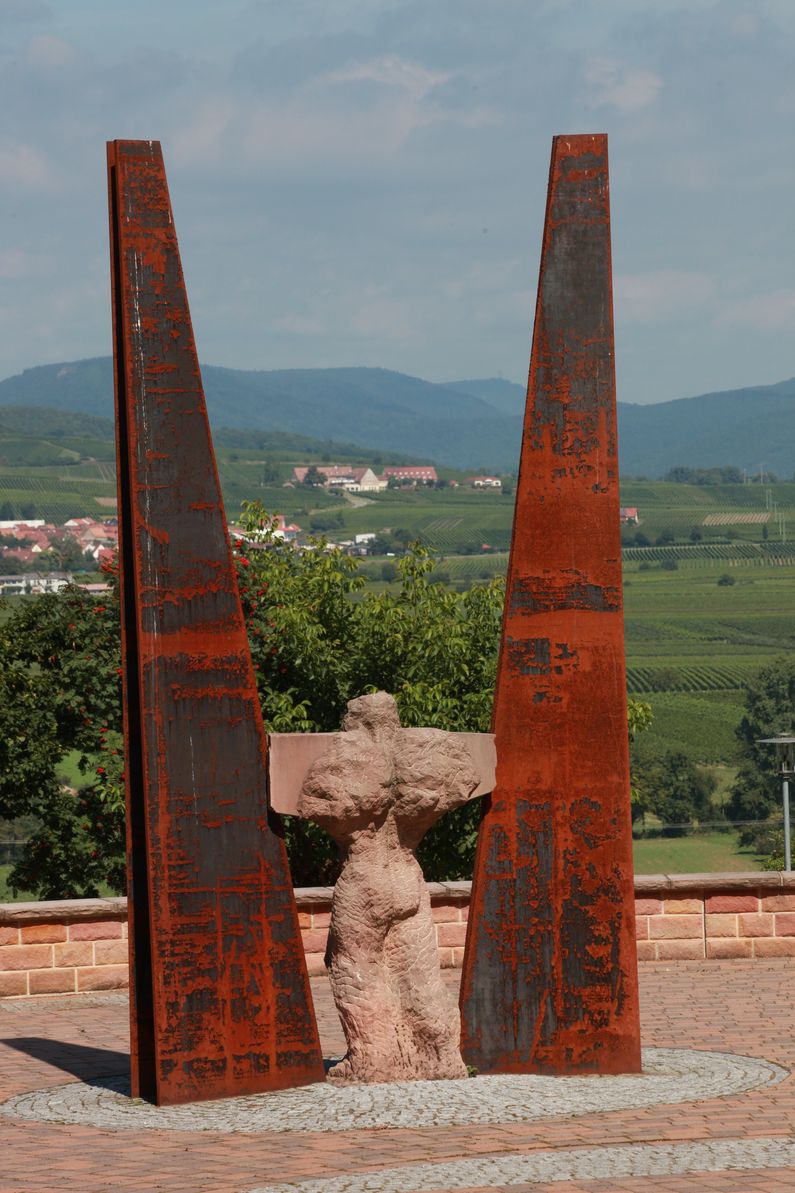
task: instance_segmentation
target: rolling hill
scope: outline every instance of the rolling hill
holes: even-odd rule
[[[463,380],[439,384],[383,369],[354,368],[247,371],[202,365],[209,415],[215,430],[275,432],[349,444],[430,460],[453,467],[510,471],[517,465],[525,387],[499,378]],[[709,394],[652,405],[619,404],[620,453],[622,474],[658,477],[676,465],[708,467],[732,464],[755,473],[762,466],[788,478],[794,467],[788,429],[795,411],[795,378],[778,384]],[[0,429],[18,435],[37,423],[29,408],[46,409],[99,420],[112,419],[112,362],[110,357],[35,367],[0,382]],[[34,432],[52,439],[54,433],[45,423]],[[99,436],[102,424],[97,421],[89,432]]]

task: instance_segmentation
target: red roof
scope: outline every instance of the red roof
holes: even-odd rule
[[[431,466],[388,466],[383,469],[383,476],[388,478],[393,476],[397,479],[405,479],[428,480],[436,481],[438,479],[435,467]]]

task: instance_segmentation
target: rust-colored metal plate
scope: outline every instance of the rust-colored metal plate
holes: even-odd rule
[[[164,1104],[244,1094],[323,1080],[323,1064],[283,840],[269,828],[266,798],[266,742],[231,555],[161,151],[158,142],[115,141],[108,148],[121,555],[130,917],[132,1064],[133,1094]]]
[[[497,783],[480,829],[461,990],[464,1057],[481,1072],[614,1073],[641,1069],[634,919],[621,576],[610,248],[607,137],[589,135],[554,138],[493,725],[497,749]]]

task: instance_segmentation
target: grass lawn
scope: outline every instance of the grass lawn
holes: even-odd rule
[[[78,761],[82,755],[81,751],[75,750],[64,755],[57,768],[59,779],[72,788],[77,789],[89,783],[92,777],[89,771],[88,775],[80,771]]]
[[[668,873],[703,873],[756,871],[761,869],[761,858],[750,849],[739,847],[736,832],[713,831],[680,838],[653,838],[633,841],[633,849],[635,872],[639,874]]]
[[[17,902],[32,901],[37,898],[34,894],[27,892],[19,892],[15,894],[8,888],[8,875],[13,867],[12,864],[0,864],[0,903],[5,902]]]

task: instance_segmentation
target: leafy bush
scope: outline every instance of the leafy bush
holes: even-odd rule
[[[639,797],[637,801],[643,812],[651,812],[663,823],[663,836],[681,836],[694,821],[703,820],[708,812],[714,815],[715,811],[711,806],[710,799],[716,785],[714,777],[700,768],[682,753],[669,752],[640,770],[635,778]]]
[[[236,554],[238,584],[265,725],[269,731],[323,732],[338,729],[347,700],[369,691],[386,690],[395,694],[403,724],[466,731],[489,731],[505,586],[500,577],[459,592],[434,582],[434,560],[428,550],[416,543],[396,563],[397,591],[365,592],[358,561],[316,539],[314,550],[300,551],[273,534],[273,523],[258,504],[245,505],[243,520],[248,545]],[[124,795],[117,575],[110,569],[111,592],[98,598],[77,587],[17,605],[0,630],[0,818],[33,814],[39,823],[12,875],[12,885],[46,898],[95,896],[104,885],[121,892],[124,882]],[[429,880],[454,879],[470,875],[480,813],[479,800],[442,819],[424,839],[417,853]],[[316,825],[285,816],[284,831],[294,882],[299,885],[333,882],[337,871],[337,848]],[[64,788],[57,775],[64,757],[78,749],[85,781],[77,792]],[[650,723],[649,705],[630,701],[630,724],[634,734]]]
[[[738,823],[765,820],[778,803],[780,793],[774,749],[769,745],[759,745],[757,740],[792,731],[795,720],[795,657],[782,656],[763,668],[748,686],[745,699],[745,712],[736,731],[741,753],[741,766],[727,806],[727,814],[731,820]],[[748,844],[753,840],[753,831],[742,829],[741,836],[743,843]]]
[[[459,594],[432,582],[433,558],[416,543],[397,564],[400,587],[397,593],[368,593],[356,600],[364,583],[357,562],[318,540],[315,550],[300,552],[274,535],[272,522],[258,505],[245,508],[244,525],[250,546],[237,555],[238,583],[266,728],[271,731],[321,731],[338,729],[347,700],[370,690],[389,690],[396,696],[403,723],[461,730],[489,730],[503,597],[501,579]],[[0,817],[34,814],[41,822],[10,878],[14,888],[35,890],[42,898],[95,896],[104,883],[120,892],[124,881],[123,814],[123,759],[121,729],[119,614],[116,576],[111,572],[112,592],[97,598],[76,587],[18,605],[0,631]],[[469,873],[479,814],[478,801],[435,826],[419,852],[430,879],[457,878]],[[331,882],[336,874],[336,848],[317,826],[286,817],[284,831],[296,884]],[[56,774],[65,754],[79,749],[86,781],[77,793],[64,789]]]

